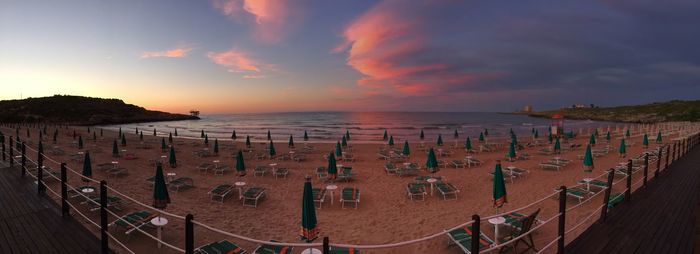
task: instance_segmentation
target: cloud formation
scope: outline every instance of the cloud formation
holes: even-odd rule
[[[141,58],[155,58],[159,57],[176,58],[181,58],[187,56],[187,55],[190,51],[194,49],[194,47],[192,46],[179,46],[173,49],[162,51],[147,51],[142,53],[140,57]]]
[[[274,65],[262,63],[261,61],[253,58],[247,53],[234,48],[223,52],[210,52],[206,55],[210,60],[219,65],[226,67],[229,72],[236,73],[241,73],[243,78],[252,79],[259,78],[263,78],[267,75],[276,71]]]
[[[267,43],[277,43],[287,36],[292,28],[297,25],[301,17],[300,13],[296,7],[289,1],[285,0],[213,0],[213,6],[223,14],[235,20],[253,25],[253,32],[252,34],[254,38]]]

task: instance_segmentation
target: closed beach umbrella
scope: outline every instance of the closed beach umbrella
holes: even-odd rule
[[[161,149],[162,151],[166,151],[167,148],[166,143],[164,138],[162,138],[161,143]]]
[[[231,139],[236,140],[237,139],[236,132],[234,129],[232,132]]]
[[[219,147],[218,138],[215,138],[214,147],[214,153],[217,154],[218,154],[219,151]]]
[[[516,155],[515,144],[511,142],[509,146],[509,148],[508,157],[510,161],[514,161],[516,157]]]
[[[437,172],[438,170],[438,162],[433,148],[431,147],[429,151],[428,156],[426,163],[426,167],[433,172]]]
[[[348,140],[350,140],[350,134],[349,130],[346,130],[345,138]]]
[[[548,140],[550,144],[551,144],[553,140],[553,136],[551,132],[548,134]]]
[[[205,134],[203,130],[201,130],[201,133],[200,138],[204,138],[205,136]]]
[[[294,146],[293,136],[291,135],[289,136],[288,147],[293,148]]]
[[[485,128],[483,133],[484,133],[485,136],[488,136],[489,134],[488,129]]]
[[[626,143],[624,138],[622,138],[620,143],[619,150],[620,157],[625,157],[626,155]]]
[[[594,134],[591,134],[591,135],[589,139],[589,143],[591,146],[595,146],[596,142],[596,139]]]
[[[661,131],[659,131],[656,138],[656,142],[658,143],[662,143],[662,135]]]
[[[388,138],[388,133],[386,129],[385,128],[383,135],[383,140],[387,140]]]
[[[103,129],[100,129],[100,136],[103,137]],[[56,129],[56,133],[57,135],[57,131]]]
[[[178,136],[177,128],[175,128],[174,131],[174,136]]]
[[[272,140],[271,136],[271,132],[269,129],[267,133],[267,138],[268,140]]]
[[[172,168],[175,168],[177,165],[176,153],[175,152],[174,146],[172,146],[170,147],[169,158],[169,163]]]
[[[172,145],[173,141],[173,137],[172,133],[169,133],[169,135],[168,139],[169,143],[171,143]]]
[[[534,137],[536,139],[540,138],[539,137],[539,133],[538,130],[535,130]]]
[[[340,142],[337,142],[336,146],[335,147],[335,155],[339,157],[342,156],[342,148]]]
[[[425,138],[424,133],[424,132],[422,129],[419,136],[420,140],[424,140],[424,136]]]
[[[438,146],[442,146],[443,145],[443,141],[441,135],[441,134],[438,135],[437,144]]]
[[[121,140],[121,144],[122,146],[126,146],[127,142],[126,141],[125,135],[123,134],[122,133]]]
[[[609,130],[606,134],[606,135],[605,139],[609,142],[611,139],[611,134]]]
[[[594,167],[593,158],[591,150],[591,145],[588,145],[584,156],[583,164],[586,172],[591,172]]]
[[[154,180],[153,207],[159,209],[165,209],[170,202],[170,198],[168,192],[162,167],[160,163],[157,163],[156,174]]]
[[[96,140],[97,139],[96,132],[93,132],[93,140]]]
[[[485,141],[485,136],[483,132],[481,132],[479,136],[478,140],[481,142]]]
[[[467,151],[471,151],[473,149],[472,144],[470,138],[471,137],[467,137],[466,141],[465,142],[465,148]]]
[[[348,145],[346,136],[343,136],[341,140],[341,144],[343,147],[347,147],[347,145]]]
[[[531,132],[534,136],[535,130],[534,126],[531,130]]]
[[[389,146],[393,146],[394,145],[394,141],[393,136],[394,135],[390,136],[388,143]]]
[[[560,140],[558,137],[555,142],[554,147],[553,149],[556,154],[559,154],[561,151],[561,145]]]
[[[239,150],[237,154],[236,161],[236,169],[238,173],[239,176],[244,176],[246,175],[246,171],[244,161],[243,154],[241,150]]]
[[[501,166],[500,161],[497,160],[494,173],[493,190],[493,202],[495,208],[501,208],[507,201],[507,194],[506,190],[504,177]]]
[[[511,142],[515,147],[518,144],[517,137],[515,133],[511,132]]]
[[[78,143],[78,148],[81,149],[83,148],[83,143],[82,136],[79,136]]]
[[[120,126],[119,128],[118,135],[121,136],[122,134],[122,130]]]
[[[458,139],[459,135],[458,131],[457,130],[456,128],[454,131],[454,139]]]
[[[119,156],[119,152],[117,144],[117,142],[115,139],[113,142],[112,153],[113,157],[117,157]]]
[[[153,130],[153,136],[157,136],[157,133],[155,127]]]
[[[328,166],[327,170],[328,174],[328,178],[331,180],[335,180],[337,175],[337,169],[336,160],[334,155],[332,152],[329,154],[328,161]]]
[[[56,143],[57,142],[58,130],[56,129],[53,135],[53,143]]]
[[[315,210],[315,206],[310,176],[306,176],[303,193],[302,202],[302,208],[301,231],[300,236],[302,240],[306,241],[307,243],[314,241],[318,237],[319,233],[319,229],[317,224],[317,220]]]
[[[273,142],[274,141],[270,140],[269,145],[269,153],[270,157],[272,157],[276,155],[276,153]]]
[[[402,154],[405,156],[409,156],[410,154],[410,149],[407,139],[404,144]]]
[[[139,131],[137,126],[135,129],[135,134],[139,134]]]
[[[85,178],[84,177],[83,181],[88,182],[88,180],[87,178],[91,178],[92,176],[92,168],[91,161],[90,157],[89,152],[86,152],[84,158],[84,163],[83,167],[82,174]]]
[[[645,133],[643,137],[643,144],[645,148],[647,148],[649,144],[648,135]]]
[[[209,142],[208,138],[208,135],[205,135],[204,138],[204,144],[208,146],[208,140]]]
[[[305,140],[303,141],[308,141],[309,139],[307,131],[305,129],[304,134],[303,138]]]
[[[249,135],[246,135],[246,147],[249,148],[251,147],[251,143]]]
[[[629,129],[628,128],[625,135],[627,138],[631,137],[631,133]]]

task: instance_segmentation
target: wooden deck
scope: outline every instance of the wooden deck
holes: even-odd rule
[[[696,148],[672,165],[667,171],[661,173],[659,179],[651,180],[646,189],[640,189],[632,195],[631,201],[613,208],[608,215],[607,222],[594,224],[579,237],[567,246],[566,251],[570,253],[693,253],[696,216],[700,190],[700,148]]]
[[[0,162],[0,253],[10,254],[21,253],[99,253],[100,247],[98,239],[78,222],[73,219],[62,219],[60,213],[60,207],[47,197],[39,197],[33,180],[30,176],[20,177],[20,171],[18,167],[10,168]]]

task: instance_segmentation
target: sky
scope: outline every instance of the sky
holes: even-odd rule
[[[700,99],[700,0],[571,0],[563,1],[379,0],[328,1],[294,0],[178,0],[144,1],[122,0],[108,1],[72,0],[68,1],[0,0],[0,100],[65,94],[114,98],[151,109],[183,113],[195,108],[205,113],[315,111],[511,111],[532,104],[536,110],[563,107],[577,103],[607,106],[645,103],[675,99]]]

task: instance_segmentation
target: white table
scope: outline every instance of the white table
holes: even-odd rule
[[[506,221],[507,220],[503,217],[496,217],[488,220],[489,223],[493,225],[494,225],[495,236],[494,240],[494,244],[497,245],[499,244],[499,225],[504,224]]]
[[[242,189],[246,184],[246,182],[240,181],[239,182],[235,182],[234,185],[238,188],[239,194],[239,199],[242,199],[243,195],[242,194]]]
[[[168,224],[168,220],[165,218],[159,216],[154,218],[150,221],[151,223],[152,224],[157,227],[157,236],[160,241],[162,238],[162,227],[163,227]],[[158,248],[162,248],[162,244],[159,240],[158,244]]]
[[[325,187],[327,188],[326,189],[330,192],[330,196],[331,204],[332,205],[334,201],[333,200],[333,195],[334,191],[338,189],[338,186],[336,185],[329,185]]]
[[[320,250],[315,248],[307,248],[309,249],[305,249],[300,253],[303,254],[320,254],[324,253]]]
[[[277,163],[270,163],[269,166],[270,166],[272,171],[274,172],[275,168],[277,165]]]
[[[117,161],[112,161],[111,164],[112,164],[114,169],[116,169],[118,167],[118,163],[120,162]]]
[[[170,182],[175,178],[176,174],[177,173],[171,172],[170,173],[166,173],[167,179],[168,177],[168,182]]]
[[[586,189],[590,191],[590,182],[594,180],[593,178],[583,178],[585,179],[581,179],[586,183]]]
[[[431,193],[431,197],[434,193],[434,182],[435,184],[438,180],[435,178],[429,178],[425,181],[429,183],[430,183]]]
[[[95,192],[95,189],[91,187],[87,188],[83,188],[81,191],[81,192],[86,194],[90,194]]]

